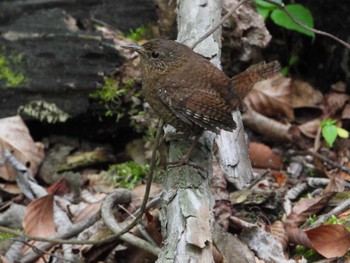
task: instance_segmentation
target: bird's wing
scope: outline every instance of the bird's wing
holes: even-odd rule
[[[174,87],[160,88],[158,90],[158,96],[167,107],[180,119],[189,124],[195,124],[205,129],[207,129],[217,133],[221,130],[219,129],[232,130],[236,128],[236,124],[232,118],[230,106],[227,103],[215,89],[197,89],[183,88],[172,86]]]

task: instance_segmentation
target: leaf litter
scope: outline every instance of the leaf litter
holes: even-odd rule
[[[280,262],[305,260],[309,255],[300,253],[300,248],[309,249],[317,259],[339,258],[348,259],[350,243],[349,226],[350,222],[349,197],[350,175],[347,171],[350,167],[350,142],[348,138],[336,137],[333,147],[329,147],[322,136],[320,123],[330,117],[336,126],[349,131],[350,102],[347,94],[338,89],[324,96],[309,84],[281,77],[260,83],[246,99],[243,115],[244,124],[253,131],[249,146],[250,156],[256,177],[249,188],[233,191],[217,167],[218,163],[214,162],[214,176],[212,186],[215,201],[214,214],[221,226],[215,230],[223,238],[213,237],[216,244],[215,257],[217,262],[234,262],[231,258],[240,253],[246,257],[245,262],[253,262],[254,258],[260,262]],[[104,169],[98,166],[102,163],[114,163],[115,157],[106,146],[81,149],[78,144],[65,144],[56,139],[46,149],[46,158],[44,152],[44,143],[34,143],[24,122],[17,116],[0,120],[1,174],[0,189],[4,195],[0,207],[2,213],[9,211],[8,216],[16,217],[20,214],[9,209],[19,202],[27,211],[21,215],[24,233],[35,236],[50,237],[60,233],[57,222],[69,226],[87,220],[100,211],[101,201],[119,185],[109,185],[100,174]],[[128,258],[126,262],[137,262],[138,257],[155,259],[143,251],[118,241],[105,245],[74,245],[75,259],[97,259],[115,252],[116,257]],[[147,238],[160,245],[161,237],[159,230],[159,211],[156,204],[146,212],[143,221],[145,229],[134,229],[131,233],[145,238],[144,230],[149,233]],[[122,223],[139,208],[145,188],[141,185],[134,188],[132,201],[127,205],[117,205],[116,219]],[[100,240],[112,234],[99,220],[93,226],[73,235],[72,238],[84,240]],[[18,170],[36,179],[27,181],[28,191],[18,184]],[[61,245],[55,244],[45,250],[59,257],[64,257]],[[19,169],[14,162],[5,161],[4,149],[24,166]],[[162,188],[154,183],[151,198],[158,198]],[[4,260],[16,260],[16,256],[10,256],[11,246],[1,255]],[[6,220],[0,216],[0,226],[15,227]],[[62,221],[56,219],[57,209],[66,216]],[[141,147],[143,156],[137,155],[137,160],[145,161],[145,147]],[[37,246],[36,242],[32,244],[22,244],[22,248],[28,245]],[[26,256],[34,252],[27,249]],[[237,243],[234,251],[232,243]],[[33,195],[26,194],[29,190]],[[126,253],[133,256],[125,257]]]

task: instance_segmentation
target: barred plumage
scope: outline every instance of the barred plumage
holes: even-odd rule
[[[140,47],[130,47],[139,53],[141,57],[142,77],[143,87],[146,98],[154,111],[167,123],[172,125],[178,130],[193,133],[200,133],[203,129],[210,130],[217,133],[222,129],[227,130],[232,130],[236,128],[236,124],[233,120],[231,115],[232,111],[236,110],[244,96],[251,90],[254,84],[271,76],[280,70],[279,63],[275,61],[267,64],[263,63],[258,64],[251,67],[231,79],[202,56],[194,52],[185,45],[169,40],[153,40]]]

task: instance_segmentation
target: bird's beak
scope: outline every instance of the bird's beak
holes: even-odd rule
[[[133,45],[127,45],[123,46],[120,47],[128,49],[138,52],[141,52],[139,51],[143,48],[141,46]]]

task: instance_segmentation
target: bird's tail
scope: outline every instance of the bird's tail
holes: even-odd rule
[[[239,96],[240,100],[243,100],[246,95],[250,92],[254,85],[256,83],[271,77],[279,72],[281,68],[278,61],[274,61],[269,63],[262,62],[254,65],[250,67],[243,72],[231,78],[233,88],[235,93]]]

